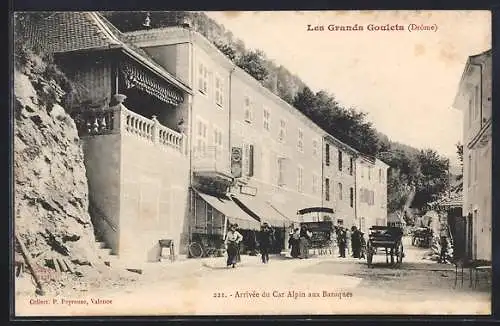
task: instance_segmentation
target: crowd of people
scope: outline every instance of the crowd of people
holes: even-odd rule
[[[302,225],[301,228],[295,228],[289,236],[289,240],[288,244],[290,249],[291,249],[290,253],[293,258],[297,258],[304,259],[309,257],[309,252],[310,242],[312,235],[311,231],[307,229],[306,225]]]
[[[356,226],[352,226],[350,230],[345,228],[341,225],[335,226],[335,231],[337,243],[339,250],[339,257],[344,258],[346,257],[346,250],[352,257],[361,259],[365,258],[366,242],[365,238],[364,233],[359,230]]]
[[[341,225],[336,225],[332,233],[335,236],[339,253],[339,257],[345,258],[346,254],[359,259],[365,258],[366,241],[364,234],[356,226],[352,226],[351,229],[346,228]],[[312,233],[304,224],[299,228],[294,228],[289,235],[288,247],[292,258],[306,259],[309,258],[309,250],[311,245]],[[240,260],[240,245],[243,240],[242,234],[237,231],[238,224],[230,224],[224,241],[227,253],[227,267],[235,267]],[[267,223],[263,223],[260,230],[256,235],[256,244],[261,256],[262,263],[267,264],[269,261],[269,253],[271,249],[276,243],[275,230]]]
[[[243,240],[242,234],[237,231],[238,224],[229,224],[229,229],[227,233],[224,241],[226,249],[227,255],[227,267],[235,267],[237,263],[241,261],[240,254],[241,244]],[[257,245],[259,249],[261,257],[262,263],[267,264],[269,261],[269,253],[272,247],[276,243],[275,230],[267,223],[263,223],[260,232],[258,232],[256,239]]]

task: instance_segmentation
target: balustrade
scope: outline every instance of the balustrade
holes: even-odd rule
[[[153,141],[153,135],[154,137],[153,131],[155,123],[154,121],[146,118],[129,110],[122,108],[124,116],[125,128],[124,128],[126,132],[137,135],[137,136]]]
[[[156,118],[149,119],[129,110],[124,105],[119,105],[105,109],[80,111],[73,115],[81,136],[96,136],[123,132],[132,135],[136,136],[150,142],[159,144],[163,146],[169,147],[181,152],[183,151],[183,134],[170,129],[160,124]]]
[[[172,147],[181,151],[182,151],[182,145],[183,135],[177,132],[163,126],[159,124],[157,124],[158,132],[158,140],[161,144]]]
[[[97,135],[108,134],[113,131],[114,121],[115,117],[113,111],[110,110],[90,111],[79,112],[74,116],[75,122],[81,134],[85,136],[90,135]]]

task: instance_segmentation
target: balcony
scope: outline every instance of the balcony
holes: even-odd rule
[[[229,155],[223,151],[223,149],[213,146],[209,146],[203,151],[201,151],[197,148],[195,148],[193,156],[193,174],[195,187],[213,193],[225,193],[227,189],[233,182],[233,178],[230,172],[229,161]]]
[[[160,124],[156,118],[149,119],[129,110],[123,104],[119,104],[113,107],[81,111],[77,112],[74,117],[79,133],[81,137],[90,137],[111,134],[127,134],[132,135],[163,148],[169,148],[181,153],[184,152],[184,135],[168,128]]]

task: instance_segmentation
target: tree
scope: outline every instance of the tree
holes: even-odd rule
[[[237,61],[237,65],[248,73],[254,78],[259,81],[263,81],[267,77],[269,73],[265,66],[265,56],[263,52],[259,50],[250,51],[243,54]]]
[[[218,49],[232,61],[234,62],[236,58],[236,54],[235,50],[231,45],[221,42],[216,42],[215,45]]]
[[[417,157],[420,168],[420,172],[416,177],[416,183],[417,191],[415,197],[413,207],[422,208],[427,204],[438,199],[449,186],[448,170],[449,164],[449,160],[438,155],[436,151],[429,149],[425,150],[421,150]]]
[[[293,106],[303,113],[308,117],[312,117],[312,111],[316,104],[315,101],[315,95],[311,90],[310,88],[306,86],[301,91],[296,94],[293,102]]]
[[[463,170],[463,145],[461,143],[457,143],[456,146],[456,152],[462,168]]]

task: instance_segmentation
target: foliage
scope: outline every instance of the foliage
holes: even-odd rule
[[[234,62],[236,59],[236,54],[235,50],[231,45],[220,42],[216,42],[215,45],[218,49],[232,61]]]
[[[461,143],[457,143],[456,146],[456,152],[461,166],[463,169],[463,145]]]
[[[353,108],[346,109],[337,102],[334,97],[323,91],[317,92],[315,95],[308,87],[304,87],[295,97],[293,104],[296,108],[318,124],[322,128],[331,135],[359,150],[367,154],[372,155],[376,154],[380,149],[379,140],[376,132],[371,123],[366,122],[366,114],[362,112],[358,112]]]
[[[263,52],[259,50],[251,51],[245,53],[239,57],[236,63],[238,66],[244,70],[254,78],[259,81],[263,81],[267,77],[269,73],[265,66],[265,56]]]
[[[411,207],[418,209],[423,209],[428,203],[437,200],[449,186],[448,171],[448,167],[449,163],[448,159],[439,156],[436,151],[430,149],[418,151],[414,150],[410,151],[403,149],[392,149],[385,152],[381,152],[376,156],[391,166],[388,178],[388,210],[391,212],[401,209],[409,193],[410,186],[415,186],[416,192]]]
[[[54,62],[54,59],[50,52],[44,51],[42,44],[33,44],[29,42],[29,36],[25,33],[30,24],[36,24],[38,20],[49,18],[50,13],[20,13],[15,16],[14,24],[15,28],[14,49],[14,67],[29,77],[31,82],[37,93],[40,103],[49,110],[57,103],[63,102],[67,96],[75,96],[77,91],[73,84],[59,68]]]

